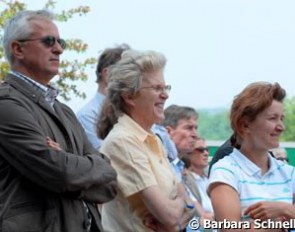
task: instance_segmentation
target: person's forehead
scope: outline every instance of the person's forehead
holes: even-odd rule
[[[50,35],[51,36],[59,36],[58,30],[55,24],[54,25],[51,21],[43,20],[39,22],[34,22],[30,36],[33,37],[42,37]]]
[[[158,70],[152,70],[148,72],[143,73],[142,82],[147,83],[157,83],[161,84],[164,80],[164,75],[162,70],[160,69],[156,69]]]
[[[204,145],[205,143],[205,141],[203,140],[197,140],[195,143],[195,147],[199,147]]]

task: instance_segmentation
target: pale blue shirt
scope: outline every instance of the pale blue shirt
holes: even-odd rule
[[[183,173],[185,166],[184,162],[178,158],[178,152],[176,146],[174,142],[170,137],[165,127],[161,125],[155,124],[154,124],[152,128],[153,133],[155,133],[161,140],[167,152],[167,155],[171,165],[176,175],[178,182],[182,182],[183,177]],[[191,198],[192,194],[189,189],[185,187],[185,184],[184,186],[187,192]],[[187,226],[185,231],[191,232],[192,230],[189,226]],[[199,232],[202,230],[194,230],[195,232]]]
[[[195,178],[196,184],[198,187],[201,197],[202,201],[202,205],[203,209],[207,212],[213,213],[213,209],[212,205],[211,200],[207,193],[208,183],[209,185],[209,180],[207,176],[201,176],[193,172],[192,173],[193,177]]]
[[[215,163],[212,168],[209,179],[209,186],[214,183],[219,182],[227,184],[237,191],[240,198],[241,210],[242,216],[244,210],[251,205],[260,201],[282,201],[293,205],[293,195],[295,192],[295,168],[275,159],[269,153],[269,160],[270,166],[268,171],[262,175],[261,170],[256,164],[251,161],[238,150],[234,149],[232,153]]]
[[[160,138],[167,152],[167,155],[170,162],[170,164],[173,168],[177,177],[178,181],[181,182],[182,180],[182,174],[185,166],[183,161],[178,158],[178,152],[175,144],[171,138],[170,137],[165,127],[161,125],[155,124],[152,127],[152,131]]]
[[[183,178],[183,173],[185,166],[184,162],[177,157],[172,161],[170,163],[174,170],[178,180],[180,181],[178,182],[181,182]]]
[[[105,96],[99,92],[97,92],[93,98],[83,107],[78,111],[77,116],[78,119],[82,125],[84,129],[89,140],[95,149],[99,149],[101,145],[102,141],[103,140],[99,138],[97,134],[97,124],[101,111]]]
[[[176,159],[178,156],[178,152],[174,142],[173,141],[170,137],[165,127],[161,125],[155,124],[152,127],[152,131],[160,138],[163,144],[166,149],[168,154],[168,158],[170,161]]]

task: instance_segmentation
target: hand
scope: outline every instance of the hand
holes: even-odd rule
[[[256,219],[266,220],[269,219],[277,219],[281,218],[284,214],[284,211],[285,207],[290,205],[290,204],[283,202],[271,202],[261,201],[250,206],[245,210],[244,215],[249,215],[251,218]]]
[[[215,220],[214,219],[214,214],[210,212],[206,212],[205,210],[205,212],[201,214],[201,218],[203,219],[207,219],[211,221]]]
[[[143,223],[147,228],[148,228],[155,232],[175,232],[174,228],[169,228],[166,226],[165,226],[158,221],[157,221],[153,215],[149,214],[144,218]]]
[[[199,213],[197,212],[196,208],[185,208],[184,212],[181,218],[180,218],[176,227],[176,231],[180,231],[186,228],[188,224],[190,221],[191,220],[196,216],[198,217]]]
[[[53,150],[61,151],[62,150],[59,144],[60,143],[58,143],[54,141],[49,137],[47,135],[46,139],[46,143],[49,147],[55,149]]]

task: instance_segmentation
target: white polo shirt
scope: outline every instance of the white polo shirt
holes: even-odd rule
[[[273,201],[271,202],[280,201],[293,204],[293,195],[295,191],[295,178],[294,167],[277,160],[269,154],[270,166],[269,170],[263,175],[261,175],[261,169],[235,148],[230,155],[225,157],[213,165],[210,175],[209,182],[209,188],[212,183],[221,182],[233,187],[238,193],[240,197],[241,209],[241,214],[248,206],[261,201]]]

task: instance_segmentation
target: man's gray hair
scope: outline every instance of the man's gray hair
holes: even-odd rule
[[[169,126],[173,128],[176,128],[178,124],[179,120],[184,119],[190,119],[191,117],[195,117],[197,120],[199,116],[195,109],[191,107],[185,106],[171,105],[165,109],[164,112],[165,118],[162,122],[162,125],[165,127]]]
[[[54,15],[50,12],[46,10],[39,10],[35,11],[25,10],[26,11],[21,11],[19,12],[12,18],[7,22],[4,28],[3,45],[5,56],[7,60],[10,64],[12,64],[14,59],[13,58],[11,44],[14,41],[19,40],[28,39],[31,34],[33,29],[30,21],[35,20],[47,20],[51,21],[54,20]]]

